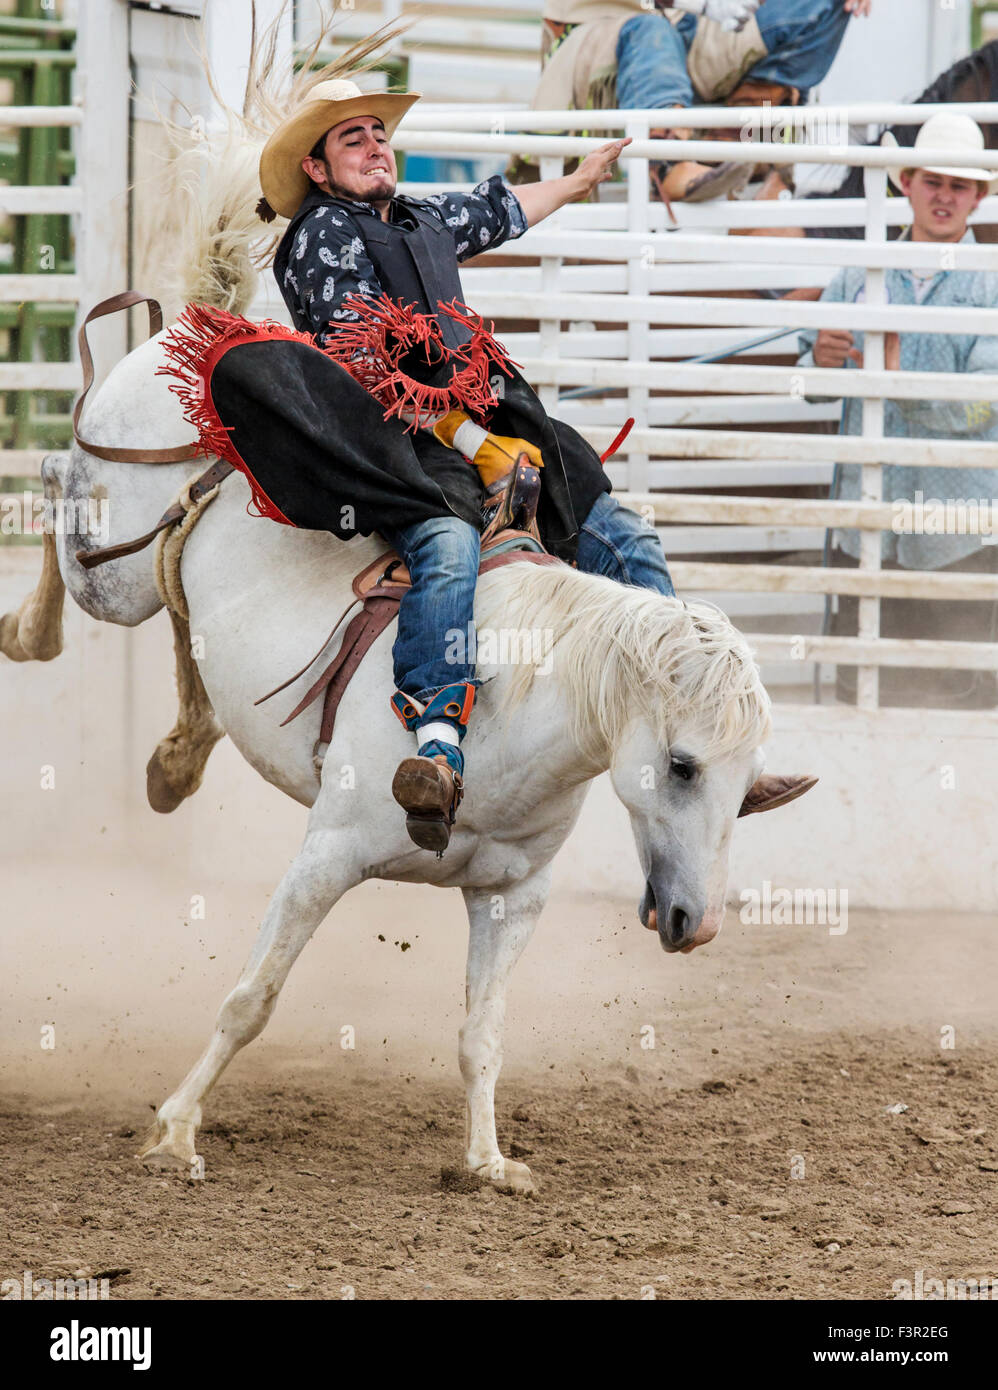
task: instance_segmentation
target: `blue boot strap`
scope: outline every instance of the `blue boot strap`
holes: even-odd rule
[[[438,740],[432,740],[419,746],[418,755],[422,757],[434,758],[440,754],[444,755],[452,770],[459,775],[463,776],[464,768],[464,757],[460,747]]]
[[[393,710],[400,721],[408,731],[414,732],[418,723],[423,717],[423,709],[421,705],[399,690],[391,696],[390,702]]]
[[[476,688],[469,682],[457,682],[438,691],[428,702],[417,719],[420,725],[444,718],[458,729],[459,737],[463,737],[475,698]]]

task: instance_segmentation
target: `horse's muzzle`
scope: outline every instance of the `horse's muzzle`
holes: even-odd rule
[[[646,929],[658,932],[663,950],[669,953],[681,952],[687,953],[710,940],[717,934],[719,924],[710,919],[710,914],[697,913],[691,910],[691,905],[670,898],[668,912],[660,919],[655,891],[648,879],[644,895],[639,905],[639,920]]]

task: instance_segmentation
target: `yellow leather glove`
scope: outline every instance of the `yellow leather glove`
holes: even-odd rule
[[[507,475],[513,468],[520,454],[526,454],[530,463],[539,468],[544,466],[540,450],[534,445],[522,439],[493,435],[473,423],[463,411],[451,411],[433,426],[433,435],[447,446],[456,449],[472,459],[473,464],[478,470],[483,483],[487,487]]]

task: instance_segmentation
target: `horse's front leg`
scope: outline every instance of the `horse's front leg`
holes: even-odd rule
[[[234,1055],[262,1031],[272,1012],[279,993],[295,960],[339,897],[361,878],[345,861],[343,832],[311,830],[270,902],[253,951],[235,988],[222,1003],[209,1046],[178,1088],[162,1105],[139,1157],[150,1165],[176,1167],[194,1165],[196,1132],[202,1121],[202,1102]]]
[[[214,746],[225,734],[216,719],[192,653],[189,622],[171,608],[169,612],[174,636],[175,666],[179,705],[177,722],[173,730],[159,743],[147,765],[147,798],[152,809],[161,813],[170,813],[200,787],[207,760]]]
[[[466,1168],[496,1185],[527,1193],[535,1189],[528,1165],[505,1158],[499,1151],[494,1114],[494,1090],[502,1063],[506,986],[511,971],[530,938],[550,887],[550,869],[546,867],[502,893],[487,889],[463,890],[470,923],[467,975],[467,1017],[460,1034],[460,1064],[467,1094]]]
[[[42,570],[38,585],[24,600],[16,613],[4,614],[0,620],[0,651],[14,661],[40,660],[47,661],[58,655],[63,649],[62,620],[65,586],[59,569],[55,535],[49,530],[43,533]]]

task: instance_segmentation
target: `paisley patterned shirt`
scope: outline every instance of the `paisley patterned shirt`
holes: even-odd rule
[[[347,214],[340,203],[329,203],[317,207],[301,222],[292,247],[282,286],[285,299],[294,296],[323,347],[338,321],[356,321],[356,313],[342,306],[350,293],[372,298],[383,293],[361,235],[363,218],[380,216],[372,205],[356,201]],[[427,211],[438,217],[452,234],[458,263],[520,236],[527,230],[527,219],[515,194],[499,175],[494,175],[469,194],[454,192],[436,194],[418,201]],[[394,221],[395,203],[390,214]]]

